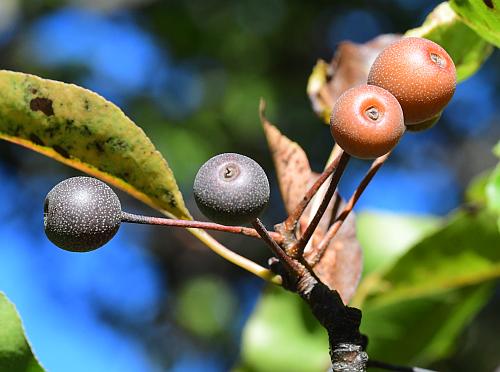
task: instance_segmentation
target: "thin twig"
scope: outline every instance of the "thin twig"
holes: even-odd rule
[[[367,365],[367,367],[369,367],[381,369],[389,371],[406,372],[436,372],[436,371],[415,367],[401,366],[375,360],[369,359]]]
[[[296,226],[298,221],[304,212],[304,211],[312,199],[316,194],[325,181],[328,179],[337,168],[344,152],[343,151],[338,154],[328,166],[317,179],[307,192],[291,214],[287,218],[284,223],[285,229],[288,231],[293,231]]]
[[[302,256],[304,250],[309,240],[313,234],[318,224],[327,208],[330,201],[335,192],[341,177],[351,156],[342,150],[338,165],[332,177],[330,184],[320,205],[314,217],[306,229],[303,235],[299,239],[287,252],[291,257],[298,257]]]
[[[208,222],[172,219],[138,215],[125,212],[122,212],[122,222],[165,226],[187,228],[197,228],[207,230],[219,231],[243,235],[256,238],[262,238],[255,229],[241,226],[229,226]],[[269,232],[269,234],[273,240],[280,244],[282,243],[283,239],[282,235],[275,232]]]
[[[281,262],[285,268],[293,277],[298,278],[304,274],[304,268],[297,263],[297,262],[287,255],[283,249],[272,238],[267,230],[260,220],[261,219],[256,218],[252,223],[256,231],[259,233],[262,238],[268,245],[273,253]]]
[[[371,166],[349,200],[340,214],[335,220],[321,241],[315,254],[310,261],[313,267],[319,262],[330,243],[352,210],[362,194],[379,169],[387,159],[390,153],[385,155],[374,160]]]

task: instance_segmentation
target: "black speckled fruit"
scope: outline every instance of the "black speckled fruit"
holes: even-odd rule
[[[206,217],[215,222],[227,225],[238,225],[251,222],[260,215],[267,205],[270,195],[270,189],[268,179],[260,165],[250,158],[236,153],[224,153],[211,158],[199,169],[194,182],[193,190],[195,199],[199,208]]]
[[[58,184],[47,194],[44,205],[44,222],[45,232],[50,241],[62,249],[77,252],[87,252],[98,248],[107,243],[117,232],[121,222],[121,205],[117,196],[109,186],[95,178],[85,177],[75,177],[64,180]]]

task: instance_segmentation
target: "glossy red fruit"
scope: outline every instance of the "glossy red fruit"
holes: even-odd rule
[[[395,97],[386,90],[376,86],[364,84],[350,89],[343,93],[337,100],[333,110],[330,122],[332,135],[337,144],[343,148],[347,153],[358,158],[369,159],[384,155],[394,148],[404,133],[405,128],[402,109]]]
[[[456,71],[453,61],[446,51],[439,45],[427,39],[412,37],[406,37],[390,45],[381,52],[374,62],[370,70],[368,78],[368,84],[379,86],[391,92],[399,101],[403,110],[406,125],[410,125],[424,122],[438,115],[448,103],[454,94],[456,83]]]

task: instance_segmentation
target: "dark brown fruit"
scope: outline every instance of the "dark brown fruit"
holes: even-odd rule
[[[44,222],[45,232],[50,241],[64,250],[79,252],[87,252],[98,248],[107,243],[117,232],[121,222],[121,205],[117,196],[109,186],[97,179],[89,177],[73,177],[60,182],[47,194],[44,205]]]
[[[194,181],[193,190],[196,203],[203,214],[214,222],[229,225],[238,225],[251,222],[260,215],[267,205],[270,197],[270,189],[268,179],[260,165],[250,158],[236,153],[224,153],[209,159],[199,170]]]
[[[406,126],[421,123],[438,115],[448,103],[454,94],[456,83],[456,71],[453,61],[446,51],[439,45],[427,39],[412,37],[408,37],[400,40],[390,45],[381,52],[372,65],[368,78],[368,84],[379,86],[391,92],[399,101],[403,110]]]
[[[337,100],[331,116],[331,132],[335,141],[349,154],[358,158],[369,159],[384,155],[394,148],[404,133],[405,128],[402,109],[396,98],[384,89],[371,85],[361,85],[345,91]]]

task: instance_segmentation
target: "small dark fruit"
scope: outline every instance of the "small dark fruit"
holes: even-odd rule
[[[97,179],[88,177],[73,177],[60,182],[47,194],[44,205],[44,222],[45,232],[50,241],[62,249],[77,252],[87,252],[98,248],[107,243],[117,232],[121,222],[122,211],[120,202],[117,196],[109,186]]]
[[[405,128],[402,109],[395,97],[384,89],[371,85],[358,85],[346,91],[336,101],[331,118],[331,132],[336,143],[350,155],[364,159],[376,158],[385,154],[392,150],[405,132]]]
[[[268,179],[260,165],[250,158],[236,153],[224,153],[211,158],[200,167],[195,179],[193,189],[195,200],[200,210],[206,217],[215,222],[227,225],[238,225],[248,223],[254,220],[260,215],[267,205],[270,197],[270,189]]]
[[[385,48],[375,60],[370,70],[367,83],[378,86],[390,91],[399,101],[403,110],[406,126],[421,123],[437,116],[444,108],[453,96],[456,85],[456,73],[455,66],[451,58],[443,48],[430,40],[414,37],[405,37]]]

